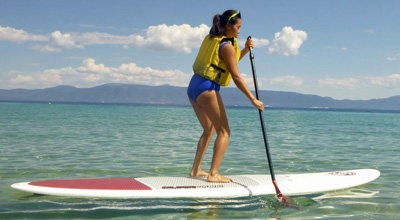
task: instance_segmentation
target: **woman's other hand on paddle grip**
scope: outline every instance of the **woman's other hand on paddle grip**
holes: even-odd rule
[[[252,37],[248,37],[246,43],[245,44],[245,48],[250,48],[250,47],[254,48],[254,44],[251,38]]]

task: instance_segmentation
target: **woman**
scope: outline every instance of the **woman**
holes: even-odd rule
[[[254,46],[250,38],[247,41],[244,49],[240,51],[237,45],[237,38],[240,32],[241,22],[241,16],[239,11],[229,10],[220,15],[215,15],[213,21],[213,26],[210,30],[210,34],[206,36],[200,48],[199,53],[193,66],[194,74],[188,86],[188,96],[193,108],[204,131],[198,143],[196,154],[190,176],[194,177],[201,176],[207,176],[207,182],[217,182],[228,183],[233,181],[219,174],[219,169],[221,162],[229,143],[230,131],[228,119],[225,107],[219,92],[221,86],[227,86],[232,78],[237,87],[244,93],[256,108],[263,111],[264,107],[262,102],[256,99],[246,85],[239,72],[237,62],[248,53],[250,47]],[[201,163],[208,146],[215,132],[217,132],[217,137],[214,144],[213,156],[209,174],[201,169]]]

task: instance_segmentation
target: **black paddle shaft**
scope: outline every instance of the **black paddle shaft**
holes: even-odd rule
[[[259,111],[259,115],[262,129],[265,147],[268,160],[269,168],[272,180],[275,180],[275,176],[273,168],[272,160],[270,154],[269,147],[266,130],[264,120],[263,113],[260,109]],[[255,88],[256,97],[259,101],[260,99],[256,73],[254,60],[254,56],[251,46],[250,48],[250,58],[253,75],[253,79]]]

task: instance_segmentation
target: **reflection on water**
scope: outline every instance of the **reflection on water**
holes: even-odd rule
[[[323,195],[316,197],[313,198],[314,200],[319,201],[324,199],[337,198],[370,198],[375,197],[378,193],[379,195],[379,191],[372,191],[356,189],[349,189],[345,190],[342,190],[334,192],[327,193]]]
[[[272,217],[273,215],[285,210],[285,213],[297,211],[281,203],[273,196],[261,196],[225,199],[145,199],[133,200],[129,199],[125,200],[95,199],[71,198],[50,196],[30,195],[28,196],[20,197],[18,204],[20,208],[16,210],[11,209],[7,210],[2,210],[0,217],[5,218],[11,217],[15,219],[29,217],[35,219],[52,219],[61,217],[66,218],[76,217],[83,213],[86,218],[112,218],[135,217],[132,219],[156,219],[153,214],[157,214],[161,220],[167,216],[174,218],[173,216],[181,218],[185,216],[189,219],[219,219],[223,215],[223,219],[230,218],[245,218],[250,215],[256,216],[260,213],[264,213]],[[290,203],[306,207],[316,203],[307,198],[300,198],[292,197]]]
[[[219,208],[210,208],[212,209],[208,209],[199,211],[195,211],[186,218],[189,220],[206,219],[219,219],[220,215],[219,211],[218,213]]]

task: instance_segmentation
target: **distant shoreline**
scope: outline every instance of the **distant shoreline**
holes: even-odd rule
[[[190,105],[187,95],[187,87],[179,87],[166,85],[156,86],[152,86],[133,84],[119,84],[111,83],[89,88],[79,88],[71,86],[59,86],[42,89],[18,89],[4,90],[0,89],[0,101],[25,102],[58,103],[85,103],[137,105],[137,104],[154,105],[161,105],[184,106]],[[261,90],[259,94],[265,106],[281,109],[310,109],[322,111],[332,109],[367,111],[400,111],[400,95],[387,98],[366,100],[338,100],[328,97],[323,97],[316,95],[304,94],[292,92]],[[253,107],[246,96],[241,93],[239,89],[227,87],[220,91],[223,99],[225,106],[236,107]]]
[[[163,104],[157,104],[135,103],[108,103],[86,102],[61,102],[53,101],[55,102],[37,101],[16,101],[8,100],[6,101],[0,100],[0,103],[13,103],[26,104],[24,103],[31,104],[43,104],[47,105],[51,104],[72,105],[85,105],[108,106],[143,106],[166,107],[183,107],[181,108],[192,107],[189,105],[185,105]],[[308,111],[316,111],[325,112],[323,111],[332,112],[348,112],[369,113],[400,113],[400,110],[388,110],[366,109],[352,109],[330,108],[301,108],[279,107],[266,107],[266,110],[285,110]],[[231,109],[254,109],[250,106],[233,106],[227,105],[226,108]]]

